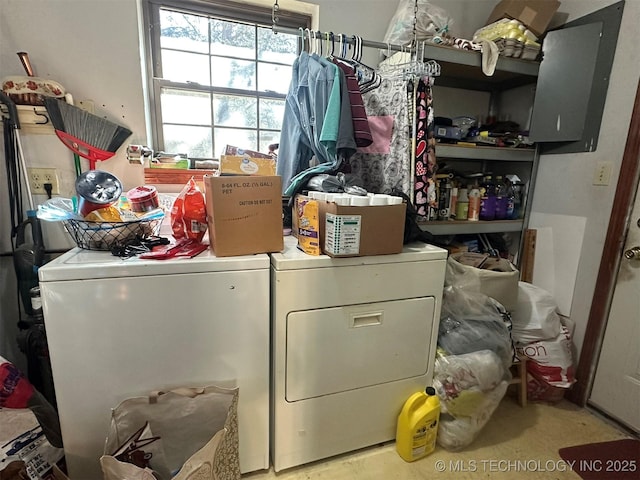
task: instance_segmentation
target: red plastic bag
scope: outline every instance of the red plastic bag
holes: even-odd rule
[[[194,240],[201,242],[207,229],[207,224],[205,199],[192,176],[174,202],[171,213],[171,222],[174,239],[179,240],[185,238]]]

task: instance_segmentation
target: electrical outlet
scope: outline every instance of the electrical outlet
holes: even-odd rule
[[[596,167],[594,173],[593,181],[593,185],[601,185],[605,186],[610,184],[611,175],[612,167],[612,163],[608,161],[601,161],[596,163]]]
[[[43,184],[50,183],[52,186],[52,195],[59,195],[59,184],[57,174],[57,170],[54,168],[27,168],[29,184],[32,194],[47,194]]]

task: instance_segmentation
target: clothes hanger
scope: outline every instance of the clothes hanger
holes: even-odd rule
[[[306,51],[305,50],[305,42],[304,31],[303,27],[299,27],[300,37],[300,52]]]

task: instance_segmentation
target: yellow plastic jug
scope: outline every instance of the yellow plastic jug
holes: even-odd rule
[[[427,387],[425,392],[414,393],[405,403],[398,417],[396,439],[396,449],[399,455],[407,462],[411,462],[427,456],[435,449],[440,411],[440,402],[433,387]]]

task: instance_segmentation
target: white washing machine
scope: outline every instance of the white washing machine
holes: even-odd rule
[[[436,346],[447,252],[439,247],[422,244],[407,246],[401,254],[349,258],[313,257],[298,251],[294,237],[288,237],[282,253],[271,254],[272,302],[272,368],[271,401],[272,417],[271,444],[273,465],[276,471],[394,439],[398,413],[409,396],[431,384]]]
[[[105,252],[88,251],[75,248],[39,269],[42,301],[65,452],[70,479],[97,480],[102,478],[99,462],[110,422],[110,411],[125,398],[147,394],[151,391],[186,385],[239,386],[239,407],[240,466],[242,473],[269,468],[269,258],[266,254],[237,257],[217,258],[208,250],[191,259],[145,260],[134,258],[124,260]]]

